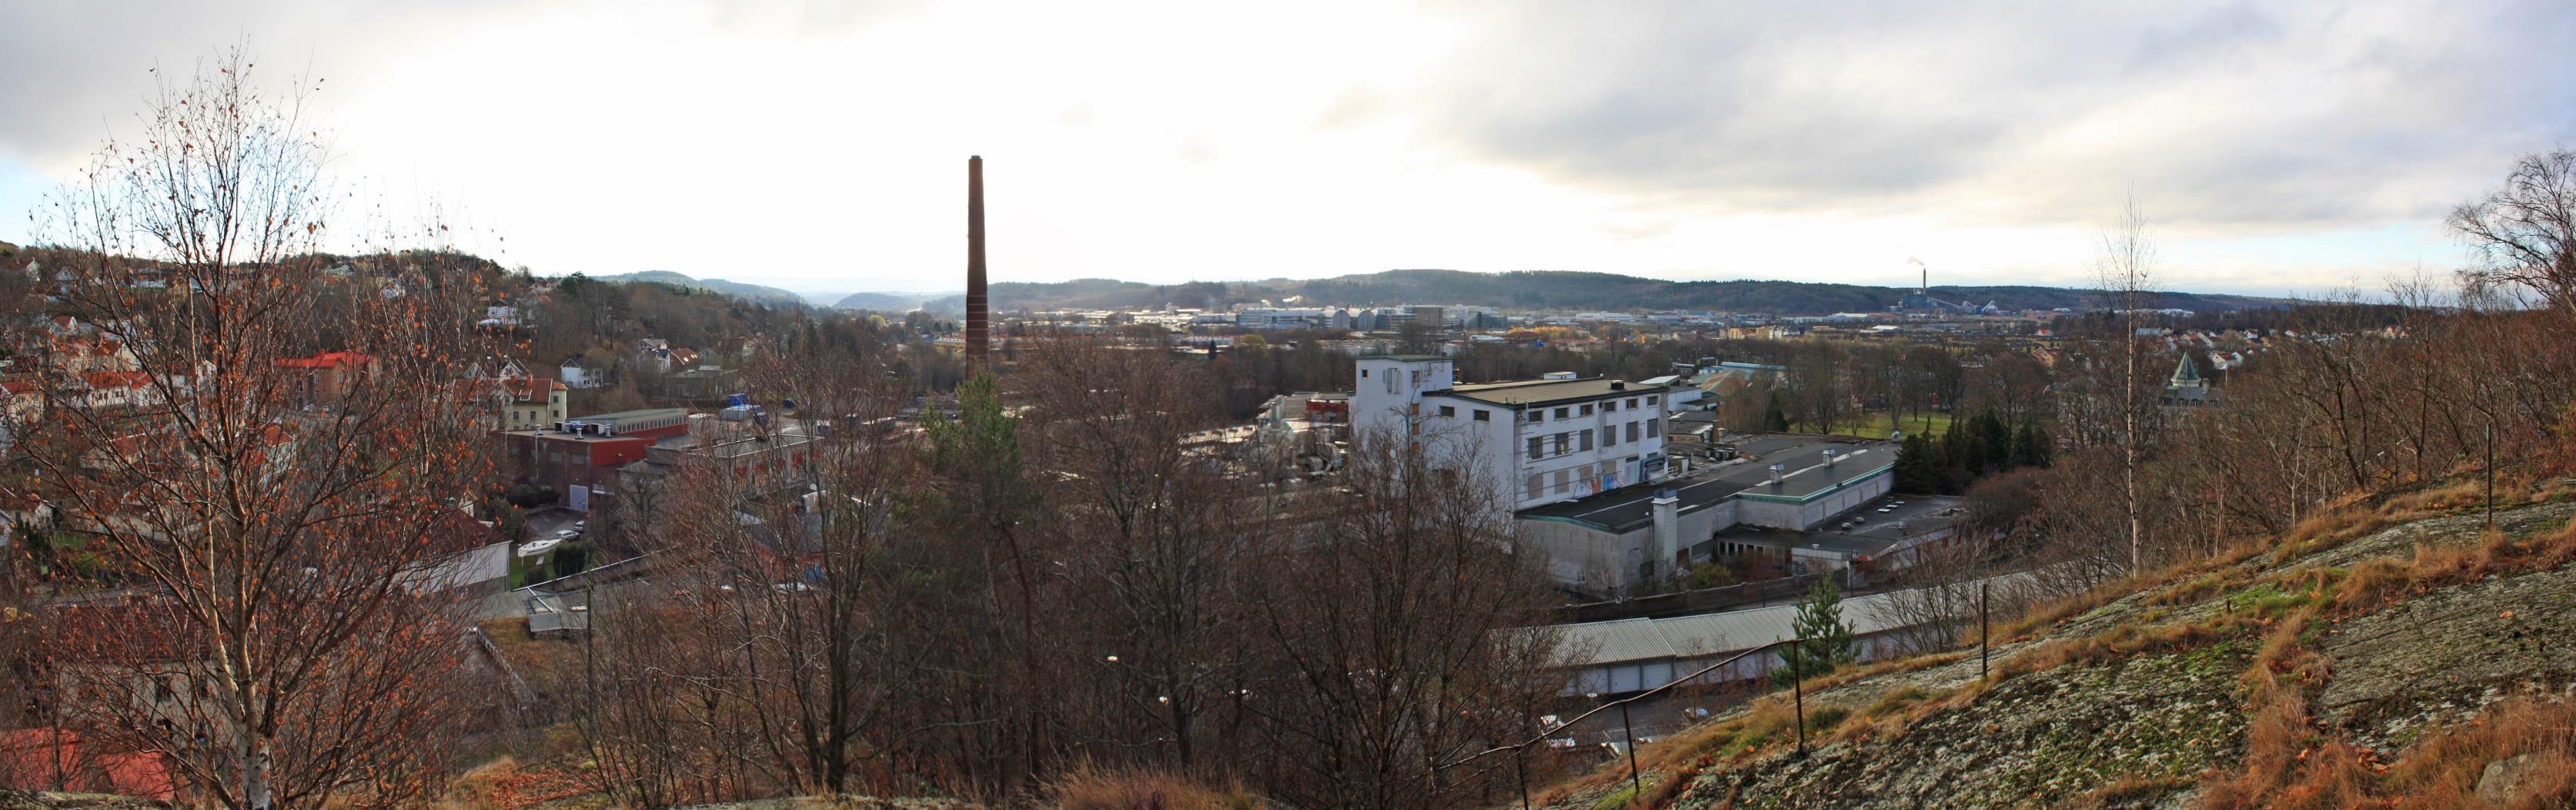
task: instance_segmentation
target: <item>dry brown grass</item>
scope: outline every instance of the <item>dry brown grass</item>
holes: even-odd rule
[[[1056,781],[1050,792],[1053,805],[1064,810],[1255,810],[1267,806],[1237,783],[1212,787],[1172,773],[1142,770],[1112,770],[1084,766]]]
[[[2103,663],[2147,653],[2169,651],[2198,646],[2218,639],[2230,626],[2223,620],[2209,624],[2177,624],[2149,629],[2124,624],[2108,632],[2083,638],[2056,641],[2015,655],[1997,664],[1987,680],[1997,681],[2067,665]]]
[[[2477,545],[2417,544],[2410,561],[2374,560],[2358,565],[2336,591],[2335,608],[2347,615],[2371,611],[2415,593],[2472,582],[2499,573],[2552,569],[2576,559],[2576,521],[2553,533],[2518,540],[2499,532],[2489,531]]]
[[[2422,516],[2416,513],[2395,514],[2366,508],[2366,497],[2352,494],[2333,502],[2323,512],[2303,520],[2277,543],[2269,559],[2270,564],[2278,565],[2350,542],[2393,525]]]
[[[2369,774],[2366,752],[2321,734],[2309,715],[2307,688],[2322,685],[2326,662],[2300,645],[2299,634],[2319,610],[2313,606],[2301,610],[2273,627],[2242,679],[2250,721],[2240,770],[2204,779],[2204,806],[2216,810],[2235,808],[2325,808],[2354,806],[2361,798]]]
[[[2387,794],[2400,798],[2402,806],[2432,808],[2479,807],[2474,791],[2489,763],[2529,754],[2532,762],[2517,807],[2565,807],[2576,803],[2576,705],[2563,700],[2527,696],[2508,699],[2493,706],[2475,720],[2422,742],[2387,773]]]

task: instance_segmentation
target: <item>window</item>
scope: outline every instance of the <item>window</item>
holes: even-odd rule
[[[1571,469],[1560,469],[1555,472],[1554,492],[1558,494],[1564,494],[1569,491],[1571,483]]]
[[[1397,383],[1393,375],[1383,378],[1386,392],[1390,394],[1396,393],[1397,387]]]
[[[1620,442],[1617,424],[1613,424],[1602,429],[1602,443],[1604,447],[1614,446]]]
[[[1658,397],[1651,395],[1644,398],[1647,405],[1654,405],[1658,404]]]
[[[1646,421],[1646,436],[1649,438],[1656,438],[1660,437],[1660,419],[1650,419]]]
[[[1640,432],[1640,425],[1636,422],[1630,422],[1626,424],[1626,431],[1627,441],[1634,442],[1639,440]]]
[[[1533,499],[1542,497],[1545,493],[1545,479],[1543,475],[1534,473],[1528,476],[1526,498]]]
[[[1554,417],[1560,420],[1570,418],[1570,408],[1561,407],[1555,409]]]
[[[1578,449],[1584,451],[1589,451],[1593,449],[1594,437],[1594,431],[1590,429],[1586,429],[1578,432],[1580,438],[1579,442],[1580,446]]]
[[[1545,418],[1544,410],[1531,410],[1526,413],[1526,420],[1531,423],[1543,422]]]
[[[1619,403],[1614,400],[1601,403],[1603,412],[1607,413],[1617,411],[1619,407]]]
[[[1630,398],[1628,401],[1628,405],[1632,410],[1638,407],[1636,398]]]
[[[1453,406],[1444,405],[1439,407],[1439,415],[1444,418],[1455,418],[1456,412]]]
[[[1527,440],[1527,453],[1529,458],[1533,460],[1540,459],[1543,455],[1543,445],[1544,437],[1532,437]]]
[[[1366,379],[1369,375],[1369,370],[1364,368],[1359,371],[1360,378]]]
[[[1560,455],[1568,452],[1571,442],[1570,433],[1557,433],[1552,436],[1554,453]]]
[[[1472,417],[1473,421],[1486,422],[1490,422],[1490,411],[1483,409],[1476,409],[1472,411]]]
[[[1595,410],[1594,405],[1590,404],[1585,404],[1580,406],[1579,415],[1586,416],[1594,415]]]

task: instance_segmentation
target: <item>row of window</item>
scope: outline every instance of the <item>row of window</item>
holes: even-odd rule
[[[1562,495],[1571,493],[1575,481],[1599,481],[1610,477],[1617,472],[1619,461],[1602,461],[1594,464],[1577,466],[1554,471],[1552,475],[1548,473],[1533,473],[1527,477],[1525,498],[1536,499],[1550,494],[1550,480],[1553,482],[1553,494]]]
[[[1487,409],[1472,409],[1472,421],[1487,422],[1491,421],[1491,412]],[[1438,412],[1442,418],[1456,418],[1456,410],[1455,406],[1441,405]]]
[[[1596,431],[1603,447],[1622,443],[1620,426],[1614,425],[1597,429],[1586,429],[1541,436],[1533,436],[1526,439],[1526,455],[1532,460],[1574,452],[1593,450]],[[1630,443],[1660,438],[1660,419],[1627,422],[1624,427],[1625,442]]]
[[[1553,409],[1554,419],[1563,420],[1596,414],[1595,404],[1586,403],[1578,406],[1557,407]],[[1524,422],[1533,423],[1547,421],[1549,408],[1539,408],[1525,411],[1523,417]],[[1605,413],[1619,411],[1620,400],[1606,400],[1599,403],[1599,412]],[[1659,405],[1659,395],[1648,395],[1641,398],[1645,406]],[[1631,397],[1625,400],[1628,410],[1638,410],[1641,397]]]

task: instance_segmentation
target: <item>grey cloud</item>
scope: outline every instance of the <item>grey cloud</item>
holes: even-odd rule
[[[200,61],[229,46],[244,45],[271,86],[283,89],[290,78],[307,72],[332,82],[359,80],[373,67],[389,63],[437,32],[465,27],[495,10],[528,8],[505,0],[395,0],[362,4],[304,0],[262,0],[218,3],[168,0],[148,3],[0,3],[0,30],[16,32],[8,48],[0,48],[0,152],[45,169],[57,168],[96,147],[110,131],[128,131],[152,84],[152,68],[185,76]]]
[[[1526,168],[1564,184],[1702,210],[1945,214],[1971,212],[1983,222],[2100,224],[2133,180],[2158,220],[2219,228],[2364,223],[2419,216],[2484,187],[2512,155],[2576,138],[2576,64],[2554,39],[2576,27],[2576,5],[2533,0],[2492,4],[2364,6],[2232,3],[2183,12],[2076,4],[1933,9],[1911,2],[1815,4],[1531,5],[1479,22],[1479,33],[1409,94],[1425,136],[1480,160]],[[2130,121],[2115,117],[2140,100],[2160,100],[2171,114]]]

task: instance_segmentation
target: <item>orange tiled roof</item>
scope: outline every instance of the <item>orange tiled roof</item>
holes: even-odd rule
[[[361,365],[370,361],[370,357],[362,353],[347,351],[322,352],[310,358],[294,358],[278,360],[277,365],[284,367],[313,369],[338,367],[352,365]]]

